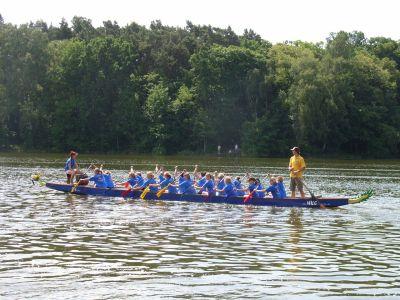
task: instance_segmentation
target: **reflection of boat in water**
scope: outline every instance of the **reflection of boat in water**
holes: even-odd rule
[[[179,201],[202,203],[221,203],[237,205],[275,206],[282,207],[335,207],[362,202],[367,200],[372,194],[372,192],[368,192],[356,198],[347,198],[343,197],[331,198],[325,198],[321,197],[315,198],[286,198],[282,199],[262,198],[258,198],[254,197],[245,202],[243,197],[234,196],[234,197],[219,196],[213,195],[211,196],[195,194],[180,194],[164,193],[158,198],[155,192],[148,192],[145,197],[146,200]],[[71,185],[59,183],[46,183],[46,187],[54,190],[71,193],[72,189],[74,194],[83,195],[101,196],[106,197],[120,197],[138,199],[142,193],[142,191],[128,191],[123,188],[99,188],[88,186],[78,186],[73,189]]]

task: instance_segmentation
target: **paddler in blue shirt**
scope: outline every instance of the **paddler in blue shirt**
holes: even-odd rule
[[[127,181],[126,184],[127,184],[131,187],[132,187],[136,186],[137,182],[137,180],[135,172],[131,171],[128,176],[129,176]],[[126,187],[128,187],[127,185]]]
[[[200,175],[200,179],[195,183],[195,187],[202,187],[206,182],[207,181],[206,176],[207,173],[205,172],[201,172]]]
[[[180,181],[178,185],[171,185],[179,188],[179,192],[182,194],[196,194],[196,191],[194,187],[189,173],[184,173],[183,176],[180,177],[179,180]]]
[[[70,151],[70,153],[69,157],[66,161],[65,167],[64,167],[67,178],[67,184],[72,184],[74,179],[75,175],[79,173],[79,168],[77,163],[76,160],[78,153],[74,151]]]
[[[262,184],[261,183],[260,179],[256,179],[256,195],[257,193],[256,197],[260,198],[264,198],[265,196],[265,191]]]
[[[244,196],[245,192],[245,188],[244,190],[241,182],[240,179],[240,178],[241,177],[237,176],[234,181],[233,183],[236,189],[237,196]]]
[[[247,189],[249,193],[253,192],[254,188],[255,190],[257,186],[256,183],[256,179],[254,177],[250,177],[249,179],[248,177],[248,187]]]
[[[249,193],[253,192],[253,190],[255,190],[254,195],[256,197],[261,198],[265,197],[265,194],[263,190],[263,187],[259,181],[259,180],[253,177],[250,177],[248,180],[249,185],[247,191],[248,189]]]
[[[94,171],[95,175],[89,179],[90,182],[94,182],[96,188],[104,188],[108,187],[106,185],[105,179],[102,173],[101,169],[97,168],[96,167]]]
[[[279,192],[277,182],[275,177],[271,177],[269,181],[270,186],[266,189],[261,189],[256,191],[258,192],[262,192],[271,193],[273,199],[279,199],[281,198]]]
[[[212,180],[212,176],[210,173],[206,173],[204,177],[206,180],[202,186],[200,187],[199,194],[202,194],[203,192],[207,192],[208,195],[212,195],[214,192],[214,181]]]
[[[215,184],[216,186],[216,190],[223,190],[224,186],[225,186],[224,177],[225,177],[224,173],[220,173],[217,175],[217,179]],[[217,192],[217,195],[221,196],[225,194],[224,193],[223,191],[221,192]]]
[[[140,172],[138,172],[135,174],[136,178],[136,187],[141,186],[143,185],[144,181],[143,177],[142,177]]]
[[[158,167],[160,166],[157,164],[155,168],[155,173],[157,177],[158,175],[158,181],[159,183],[165,180],[164,174],[165,170],[163,166]]]
[[[236,196],[237,194],[236,195],[235,187],[232,182],[231,177],[227,176],[225,177],[224,178],[224,186],[222,189],[218,189],[217,187],[216,191],[220,193],[220,196],[222,192],[222,194],[226,195],[226,197]]]
[[[176,186],[173,185],[174,180],[169,172],[164,172],[163,177],[165,178],[163,181],[156,184],[152,184],[149,186],[154,186],[159,187],[162,189],[168,186],[168,190],[167,188],[168,193],[177,194],[178,192]]]
[[[142,190],[149,186],[150,191],[155,192],[159,191],[158,190],[158,187],[153,184],[157,184],[155,179],[154,178],[154,174],[151,172],[147,172],[146,177],[147,178],[141,185],[137,184],[132,190]],[[138,178],[138,175],[137,176]]]
[[[283,182],[283,178],[282,176],[278,176],[277,179],[277,185],[280,197],[281,198],[285,198],[287,197],[286,192],[286,190]]]
[[[104,180],[105,178],[105,183],[107,188],[114,188],[115,186],[114,182],[113,181],[111,176],[111,172],[109,171],[104,171],[103,174]]]

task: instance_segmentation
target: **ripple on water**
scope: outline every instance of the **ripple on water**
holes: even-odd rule
[[[358,296],[362,298],[387,296],[400,297],[400,254],[399,217],[400,191],[398,187],[400,179],[400,162],[390,168],[375,162],[371,165],[327,164],[309,169],[308,183],[316,193],[327,195],[354,195],[372,187],[378,195],[366,203],[331,210],[243,207],[224,205],[184,203],[161,203],[68,195],[32,185],[25,177],[39,169],[30,161],[24,163],[22,158],[21,166],[16,162],[0,168],[0,179],[3,184],[0,189],[0,296],[7,298],[55,298],[72,299],[79,298],[100,299],[133,297],[235,298],[276,296],[299,297],[345,297]],[[256,164],[253,168],[258,175],[268,170],[283,175],[287,170],[272,161],[270,170]],[[54,162],[42,169],[48,179],[55,180],[59,175],[59,170],[51,167]],[[247,167],[237,168],[225,163],[224,171],[234,173],[245,172]],[[116,170],[114,176],[123,178],[123,170]],[[129,165],[126,161],[120,160],[114,164]],[[221,163],[209,164],[213,168],[217,168]]]

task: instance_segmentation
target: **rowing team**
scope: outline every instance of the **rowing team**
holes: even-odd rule
[[[243,196],[247,193],[251,194],[259,198],[263,198],[270,193],[274,199],[287,198],[282,176],[274,177],[269,176],[269,183],[267,188],[264,188],[260,180],[247,174],[246,175],[248,185],[244,188],[240,177],[233,178],[222,173],[216,173],[213,175],[207,172],[199,172],[197,165],[192,175],[185,170],[179,172],[176,166],[173,175],[157,165],[154,172],[147,172],[145,178],[143,178],[141,172],[135,172],[132,167],[129,173],[126,182],[122,184],[117,184],[113,182],[110,171],[104,171],[100,168],[94,168],[94,176],[88,179],[81,179],[77,184],[87,184],[89,181],[94,182],[96,187],[103,188],[113,188],[117,185],[122,185],[131,191],[147,189],[153,192],[157,192],[162,189],[169,193],[178,194],[176,193],[187,194],[200,194],[209,195],[214,194],[222,196]]]

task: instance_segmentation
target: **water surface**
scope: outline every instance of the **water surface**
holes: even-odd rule
[[[2,154],[0,158],[0,273],[0,298],[5,299],[28,298],[76,299],[155,298],[199,298],[203,297],[223,299],[242,298],[336,298],[357,296],[361,299],[375,297],[399,299],[400,295],[400,227],[399,223],[400,188],[400,161],[366,161],[308,160],[307,183],[316,194],[331,196],[345,195],[352,196],[372,187],[377,195],[365,203],[334,209],[298,209],[148,201],[68,195],[30,184],[29,175],[39,171],[43,173],[43,179],[51,181],[64,180],[62,170],[65,158],[61,155],[26,155]],[[122,180],[131,164],[138,170],[153,169],[156,162],[161,162],[171,169],[178,164],[189,170],[196,164],[210,171],[220,170],[235,175],[242,175],[248,171],[262,178],[266,173],[286,175],[288,159],[257,159],[164,157],[160,158],[144,156],[79,156],[83,167],[91,162],[102,163],[113,172],[114,177]]]

